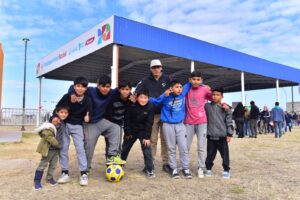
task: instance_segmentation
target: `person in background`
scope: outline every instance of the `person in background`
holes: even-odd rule
[[[238,136],[238,138],[243,138],[244,136],[244,126],[245,118],[244,120],[245,113],[245,109],[242,103],[238,103],[238,104],[234,110],[233,114],[233,118],[235,122],[236,126],[236,132]]]
[[[279,107],[279,102],[277,102],[276,101],[275,106],[271,111],[271,121],[273,122],[275,129],[275,138],[281,138],[282,136],[283,123],[285,119],[285,117],[283,109]]]
[[[245,108],[245,113],[244,120],[245,118],[244,125],[244,134],[245,136],[249,136],[250,138],[251,134],[252,136],[249,123],[250,115],[250,108],[249,110],[246,106]]]
[[[262,112],[261,113],[262,125],[262,132],[266,134],[269,133],[270,133],[271,129],[269,123],[270,125],[270,113],[267,107],[268,106],[264,106],[264,108]]]
[[[259,113],[259,108],[256,106],[254,101],[251,101],[250,103],[251,107],[250,114],[250,121],[251,137],[253,138],[257,138],[258,125],[258,121],[260,112]]]
[[[286,133],[288,128],[289,130],[290,133],[292,129],[292,115],[290,114],[286,111],[285,112],[285,131]]]

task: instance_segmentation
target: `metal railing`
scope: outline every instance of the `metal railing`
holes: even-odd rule
[[[2,108],[0,111],[0,125],[22,125],[23,113],[23,109],[21,108]],[[39,111],[39,109],[25,109],[24,120],[24,125],[36,125],[37,123],[37,117],[39,112],[41,113],[39,122],[42,123],[48,120],[50,117],[52,113],[53,112],[48,111],[43,109]]]

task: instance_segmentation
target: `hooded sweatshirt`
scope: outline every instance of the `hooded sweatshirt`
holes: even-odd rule
[[[191,87],[191,83],[188,83],[183,86],[182,94],[176,96],[172,92],[168,97],[163,94],[161,94],[157,99],[150,97],[150,102],[154,104],[156,106],[162,106],[161,113],[161,121],[165,123],[175,124],[183,122],[183,121],[185,117],[185,97]]]
[[[226,111],[220,106],[219,105],[212,102],[213,103],[206,103],[205,108],[208,120],[207,133],[207,137],[214,140],[218,140],[219,138],[223,138],[229,136],[231,137],[233,133],[233,129],[232,112],[231,110]]]

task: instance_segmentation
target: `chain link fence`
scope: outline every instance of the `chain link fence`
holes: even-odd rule
[[[0,114],[0,125],[4,126],[15,125],[23,125],[23,109],[21,108],[2,108]],[[25,109],[24,120],[24,125],[36,125],[39,111],[38,109]],[[40,123],[42,123],[48,120],[49,120],[50,116],[51,116],[52,112],[43,109],[41,110],[40,111],[41,115],[40,116]]]

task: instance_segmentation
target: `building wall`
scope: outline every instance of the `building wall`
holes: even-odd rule
[[[294,111],[299,112],[300,112],[300,102],[294,102]],[[287,102],[286,105],[286,109],[288,112],[292,112],[292,102]]]

